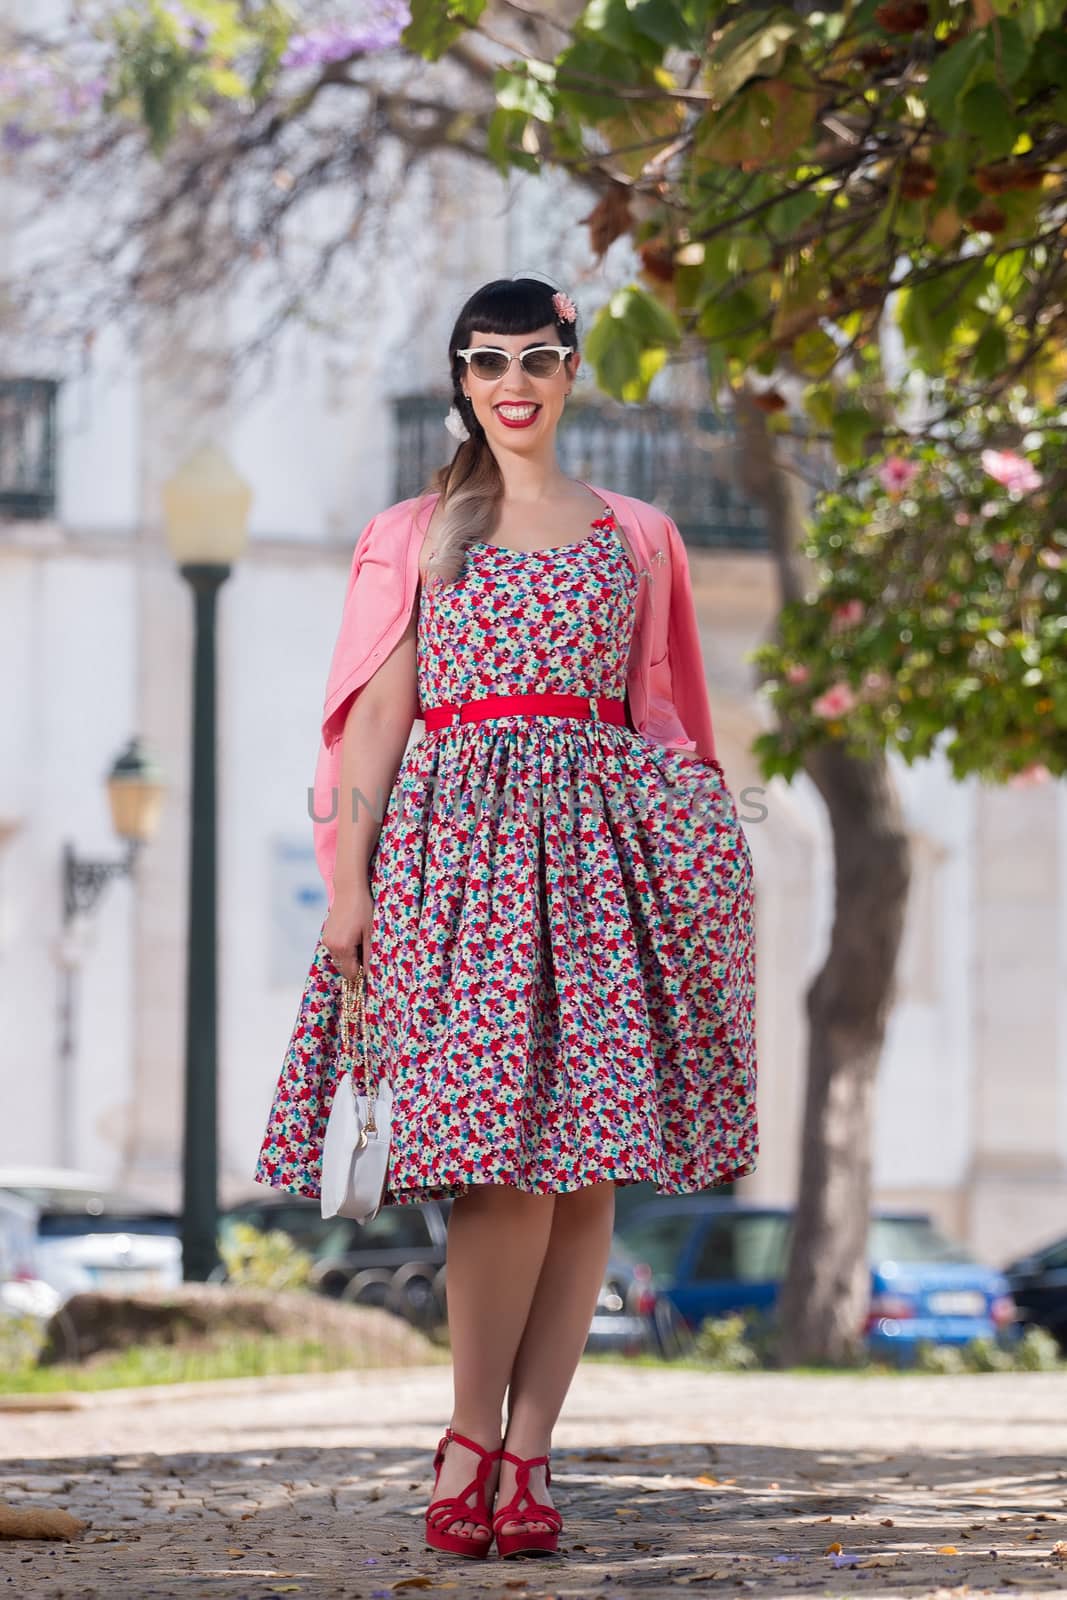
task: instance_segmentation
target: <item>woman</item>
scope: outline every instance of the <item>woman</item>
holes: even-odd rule
[[[461,443],[430,494],[376,516],[358,539],[326,700],[316,793],[316,849],[331,901],[256,1170],[259,1181],[317,1196],[322,1137],[336,1079],[338,986],[364,966],[366,1035],[393,1088],[393,1129],[384,1205],[450,1197],[447,1309],[454,1369],[454,1414],[438,1450],[425,1536],[433,1548],[482,1558],[495,1537],[501,1555],[555,1550],[561,1523],[548,1486],[550,1438],[588,1334],[612,1239],[615,1184],[654,1179],[662,1193],[690,1193],[753,1171],[757,1157],[752,861],[714,747],[685,549],[674,523],[651,506],[565,476],[556,457],[556,429],[579,368],[574,301],[536,279],[489,282],[465,303],[449,341],[454,402],[446,423]],[[423,717],[427,734],[404,755],[414,719]]]

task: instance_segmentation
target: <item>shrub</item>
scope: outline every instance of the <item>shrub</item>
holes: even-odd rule
[[[749,1331],[745,1317],[738,1313],[720,1317],[705,1318],[701,1323],[694,1342],[692,1353],[693,1359],[714,1370],[725,1371],[741,1371],[758,1369],[762,1364],[760,1356],[746,1337]]]
[[[230,1284],[241,1287],[283,1290],[306,1288],[309,1282],[313,1263],[311,1255],[296,1244],[290,1235],[281,1230],[262,1231],[247,1223],[235,1223],[220,1242],[219,1250]]]
[[[1033,1325],[1026,1329],[1016,1348],[1015,1363],[1017,1369],[1025,1371],[1056,1371],[1067,1365],[1056,1338],[1045,1328]]]
[[[962,1353],[959,1347],[934,1343],[926,1340],[919,1340],[916,1346],[913,1370],[917,1372],[939,1374],[958,1374],[966,1371]]]
[[[6,1315],[0,1315],[0,1373],[16,1373],[33,1367],[45,1341],[45,1325],[37,1319],[28,1315]]]

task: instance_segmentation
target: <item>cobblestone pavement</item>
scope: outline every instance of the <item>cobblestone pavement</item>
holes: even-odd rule
[[[827,1596],[1067,1595],[1067,1377],[1055,1374],[880,1378],[708,1374],[588,1363],[579,1372],[555,1436],[553,1487],[566,1524],[558,1558],[482,1563],[436,1555],[422,1546],[422,1514],[430,1492],[430,1456],[450,1411],[449,1369],[438,1367],[137,1391],[93,1397],[71,1410],[0,1410],[0,1497],[12,1504],[63,1507],[91,1522],[84,1539],[71,1544],[0,1544],[0,1595],[258,1600],[277,1595],[353,1600],[424,1590],[521,1600],[583,1596],[602,1600],[685,1592],[773,1597],[806,1590]]]

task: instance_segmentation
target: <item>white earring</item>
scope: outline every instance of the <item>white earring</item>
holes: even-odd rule
[[[470,436],[469,431],[464,423],[458,407],[454,403],[446,415],[444,421],[445,427],[454,438],[461,442],[468,440]]]

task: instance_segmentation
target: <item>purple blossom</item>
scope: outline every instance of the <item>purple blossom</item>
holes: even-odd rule
[[[7,153],[19,154],[28,149],[39,140],[40,135],[29,129],[17,119],[10,119],[4,123],[0,135],[0,144]]]
[[[280,64],[284,67],[315,67],[347,59],[356,55],[383,51],[394,47],[411,20],[409,0],[375,0],[364,9],[368,13],[359,24],[334,22],[305,32],[292,34]]]
[[[57,94],[57,109],[61,117],[70,119],[98,108],[109,86],[106,77],[95,77],[81,82],[74,82],[63,85]]]
[[[174,0],[164,6],[165,11],[177,25],[180,45],[196,53],[202,52],[210,40],[212,29],[208,23],[192,14],[186,7]]]
[[[24,97],[34,90],[47,87],[53,84],[56,76],[54,69],[44,63],[23,59],[17,59],[6,62],[0,69],[0,95],[11,97]]]

